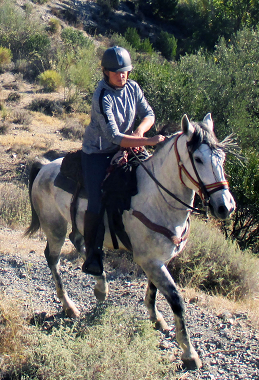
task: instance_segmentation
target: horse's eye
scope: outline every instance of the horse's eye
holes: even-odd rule
[[[203,164],[202,160],[198,157],[196,157],[195,159],[195,163],[196,162],[199,164]]]

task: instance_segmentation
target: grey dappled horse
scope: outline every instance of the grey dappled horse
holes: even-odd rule
[[[158,147],[153,155],[137,167],[137,176],[138,194],[132,197],[130,210],[123,213],[123,222],[131,243],[135,262],[141,266],[148,279],[145,301],[151,319],[158,328],[165,330],[169,329],[161,313],[156,309],[156,295],[157,289],[163,294],[173,311],[176,329],[176,338],[183,351],[182,359],[187,368],[199,368],[202,364],[190,340],[185,323],[183,302],[176,288],[175,282],[168,271],[166,266],[173,257],[180,253],[186,244],[189,231],[189,217],[192,210],[195,193],[199,194],[203,201],[207,203],[213,215],[217,218],[224,220],[235,210],[235,203],[228,187],[223,168],[225,157],[224,149],[227,144],[219,143],[214,135],[211,114],[207,114],[202,123],[191,123],[185,114],[182,119],[180,131],[170,137]],[[32,207],[32,222],[25,234],[32,235],[40,226],[47,236],[47,245],[45,251],[45,255],[55,283],[58,296],[67,314],[71,317],[79,316],[79,311],[69,298],[63,286],[59,272],[59,264],[60,252],[67,233],[67,225],[71,222],[70,213],[71,193],[55,186],[54,182],[60,171],[61,159],[42,165],[34,165],[31,172],[30,195]],[[104,300],[108,293],[105,271],[101,276],[96,277],[95,294],[98,299]],[[85,211],[87,207],[87,200],[79,197],[76,221],[79,232],[83,235],[84,228],[83,223]],[[106,232],[104,247],[113,248],[110,234]],[[152,178],[152,176],[163,185],[162,190]],[[169,189],[173,197],[165,190]],[[150,176],[147,171],[152,172]]]

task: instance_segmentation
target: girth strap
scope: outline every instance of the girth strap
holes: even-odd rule
[[[142,222],[145,226],[153,231],[161,234],[168,238],[174,245],[179,246],[181,242],[185,241],[189,237],[190,231],[190,221],[188,218],[188,224],[185,230],[180,238],[175,235],[167,228],[154,223],[147,218],[144,214],[139,211],[134,210],[133,209],[132,214],[134,216]]]

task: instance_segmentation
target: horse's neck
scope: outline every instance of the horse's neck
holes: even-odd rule
[[[168,142],[148,160],[144,163],[146,167],[160,183],[177,197],[189,205],[193,205],[194,192],[182,184],[179,175],[178,164],[175,153],[174,148],[175,139]],[[137,170],[138,189],[139,193],[136,197],[134,204],[145,212],[152,212],[151,209],[157,212],[162,213],[165,217],[172,216],[172,211],[175,215],[177,214],[180,219],[185,220],[187,217],[188,212],[187,207],[183,205],[162,190],[146,172],[143,167],[139,166]]]

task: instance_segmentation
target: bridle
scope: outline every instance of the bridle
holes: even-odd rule
[[[177,146],[178,138],[183,134],[179,134],[175,141],[174,148],[177,160],[178,167],[179,171],[179,176],[181,181],[184,186],[186,186],[183,180],[182,171],[183,171],[190,181],[198,188],[198,192],[201,199],[205,208],[209,206],[210,199],[210,195],[220,190],[225,189],[229,189],[228,181],[221,181],[213,183],[205,186],[200,177],[194,162],[193,156],[190,149],[190,145],[187,141],[187,148],[192,167],[196,176],[197,180],[194,179],[185,167],[182,162],[180,158],[179,152]]]
[[[196,176],[197,180],[194,179],[185,167],[181,161],[177,145],[178,140],[182,134],[181,132],[176,138],[174,144],[174,148],[177,160],[178,167],[179,171],[179,176],[181,181],[184,186],[186,186],[183,180],[182,171],[194,185],[198,188],[198,192],[202,200],[205,210],[200,210],[187,204],[162,185],[146,167],[143,163],[138,157],[132,149],[130,149],[132,153],[138,161],[139,163],[147,173],[153,181],[169,195],[180,203],[187,207],[189,209],[196,213],[206,215],[207,217],[210,199],[210,195],[220,190],[225,189],[229,189],[228,181],[221,181],[213,183],[208,185],[204,185],[199,175],[196,167],[194,161],[193,156],[191,152],[190,146],[187,142],[187,148],[192,166]]]

